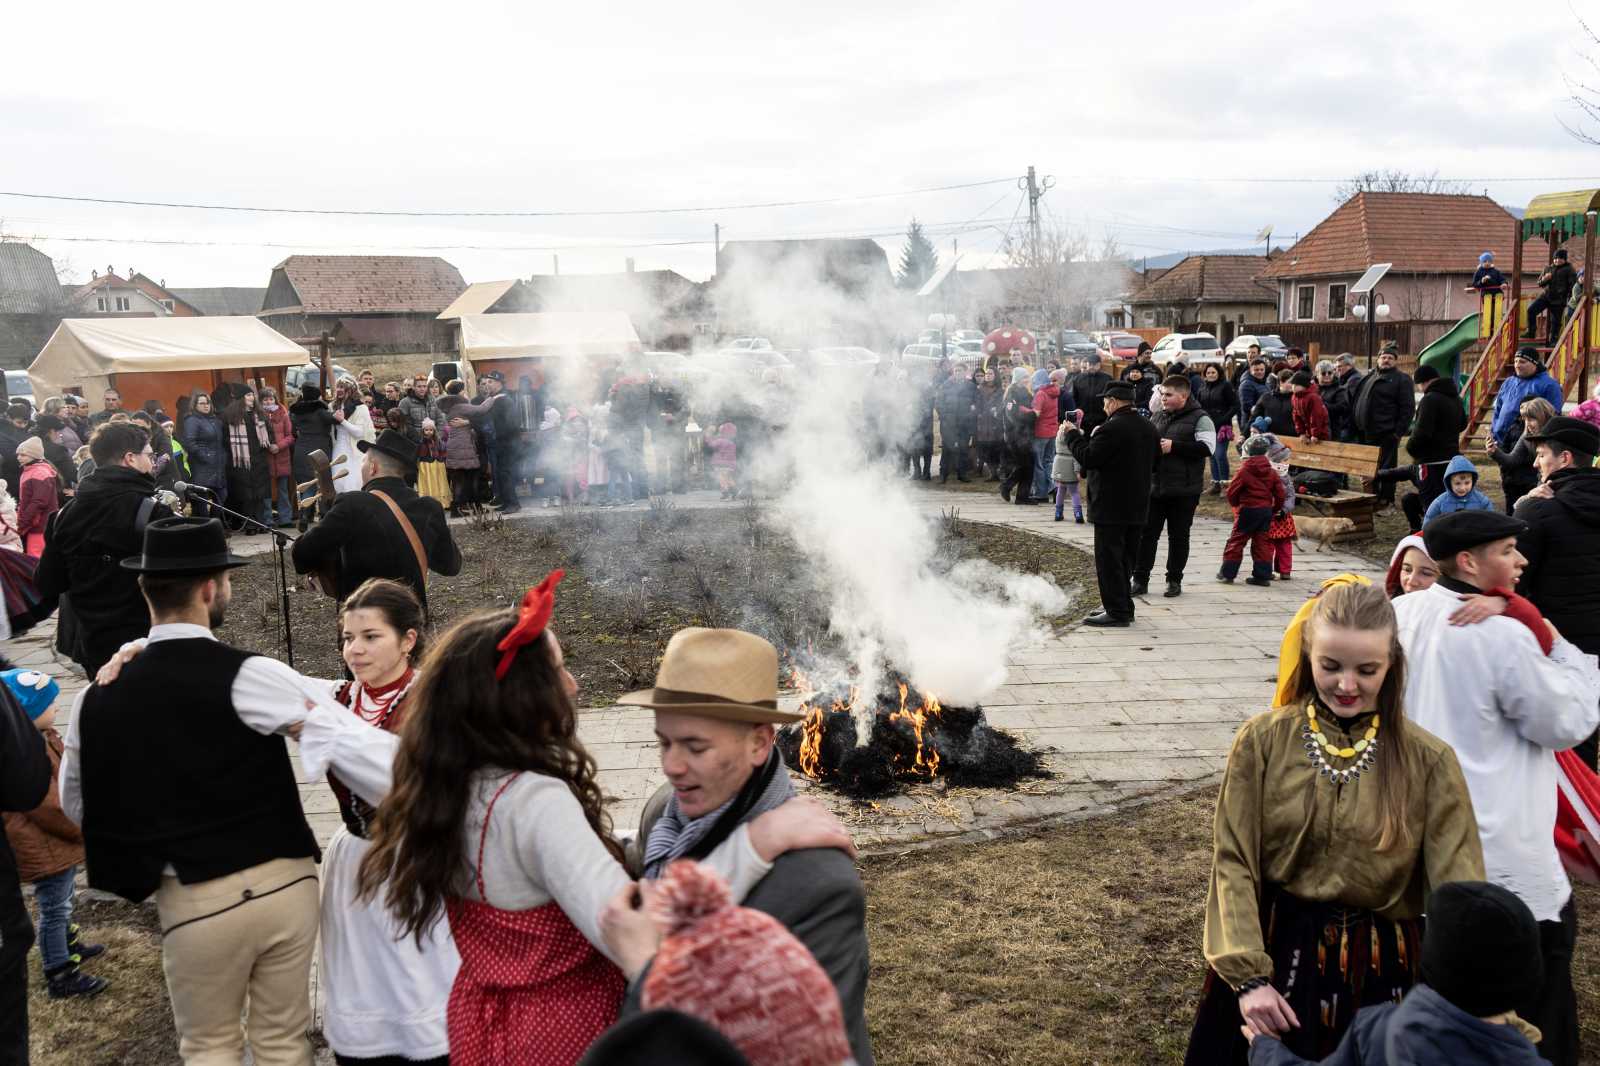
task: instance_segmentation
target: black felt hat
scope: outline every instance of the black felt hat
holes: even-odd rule
[[[1568,416],[1556,416],[1549,419],[1539,431],[1527,434],[1525,438],[1531,445],[1550,440],[1587,455],[1600,454],[1600,428],[1584,420]]]
[[[1425,365],[1418,368],[1413,376],[1414,384],[1421,385],[1439,379],[1441,376],[1439,371],[1435,367]]]
[[[1427,524],[1422,533],[1428,555],[1435,560],[1452,560],[1458,553],[1511,537],[1518,536],[1528,528],[1525,522],[1497,511],[1463,510],[1440,516]]]
[[[401,461],[409,467],[415,467],[417,463],[417,448],[414,442],[398,431],[386,428],[373,442],[359,441],[356,446],[363,453],[374,450]]]
[[[170,576],[207,574],[246,565],[250,560],[232,555],[228,550],[226,535],[220,522],[215,518],[171,517],[150,522],[145,529],[142,554],[122,559],[121,567],[138,573]]]
[[[1513,1010],[1535,997],[1543,982],[1540,927],[1528,907],[1513,893],[1493,883],[1460,881],[1442,884],[1431,893],[1426,906],[1426,925],[1421,958],[1421,979],[1449,1002],[1474,1017],[1487,1017]]]
[[[1120,380],[1109,383],[1104,390],[1104,398],[1113,399],[1132,404],[1136,401],[1137,392],[1135,385],[1130,382]]]

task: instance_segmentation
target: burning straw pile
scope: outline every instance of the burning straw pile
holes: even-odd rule
[[[786,762],[808,776],[855,798],[873,798],[901,791],[908,784],[942,781],[952,786],[1008,787],[1025,778],[1049,777],[1038,754],[1021,748],[1016,739],[989,726],[980,707],[944,707],[935,696],[918,693],[903,681],[897,684],[897,693],[866,702],[857,690],[837,694],[809,693],[799,709],[806,719],[779,732],[778,744]],[[866,741],[861,743],[857,723],[865,719],[869,724]]]

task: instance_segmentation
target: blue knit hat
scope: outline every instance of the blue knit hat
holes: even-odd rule
[[[30,720],[36,720],[53,704],[60,691],[59,685],[47,674],[32,669],[13,669],[0,672],[0,679],[16,700]]]
[[[1479,260],[1480,265],[1486,264],[1494,259],[1494,252],[1486,251],[1480,255]]]
[[[1251,429],[1258,433],[1265,433],[1269,431],[1273,422],[1270,417],[1262,414],[1252,421],[1250,425]]]

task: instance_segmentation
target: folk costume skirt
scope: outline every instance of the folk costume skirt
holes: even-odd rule
[[[1265,891],[1260,912],[1266,950],[1274,962],[1272,983],[1293,1010],[1301,1025],[1280,1037],[1291,1053],[1317,1062],[1334,1052],[1358,1010],[1376,1004],[1398,1002],[1417,980],[1420,965],[1422,919],[1388,920],[1367,910],[1330,902],[1303,901],[1274,885]],[[1207,969],[1184,1066],[1246,1066],[1249,1045],[1241,1032],[1242,1019],[1236,993],[1213,971]]]
[[[435,499],[445,508],[452,507],[452,494],[447,470],[444,463],[436,461],[423,461],[418,463],[417,483],[416,488],[419,494]]]

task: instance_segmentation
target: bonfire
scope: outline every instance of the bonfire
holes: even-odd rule
[[[988,725],[981,707],[946,707],[933,694],[919,693],[905,680],[894,682],[894,692],[868,697],[855,688],[830,692],[812,691],[798,670],[794,680],[803,693],[800,709],[805,719],[780,731],[778,742],[786,762],[808,777],[859,799],[889,795],[913,784],[941,783],[956,786],[1008,787],[1025,778],[1049,777],[1037,753],[1022,748],[1015,738]]]

